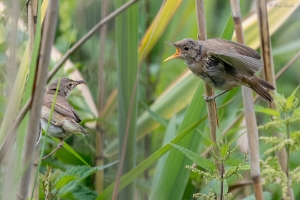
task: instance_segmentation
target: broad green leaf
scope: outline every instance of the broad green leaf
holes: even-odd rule
[[[161,9],[158,13],[148,29],[140,43],[138,51],[139,56],[138,63],[141,64],[143,60],[148,54],[161,36],[164,32],[167,27],[170,20],[174,14],[177,10],[179,6],[182,2],[182,0],[172,1],[174,0],[166,0]]]
[[[137,93],[139,85],[138,76],[138,34],[138,4],[134,4],[115,19],[115,24],[117,55],[117,87],[118,91],[117,100],[118,100],[117,121],[119,145],[119,159],[124,159],[126,161],[122,163],[122,174],[128,172],[136,166],[137,145],[136,140],[137,130],[136,126],[137,114]],[[132,183],[123,191],[119,194],[125,199],[132,199],[134,195],[134,183]],[[115,7],[117,8],[123,5],[125,1],[123,0],[115,0]],[[126,142],[126,150],[123,148],[125,140]],[[120,152],[125,152],[124,155]]]
[[[274,57],[282,54],[286,54],[293,51],[298,50],[299,52],[300,46],[300,39],[299,39],[295,41],[291,41],[281,45],[282,46],[276,47],[274,47],[274,52],[273,50],[272,48],[272,53]]]
[[[231,40],[232,36],[234,32],[234,22],[232,17],[230,14],[230,17],[229,17],[226,25],[221,35],[221,38],[227,40]]]
[[[255,112],[258,112],[266,114],[273,116],[277,116],[278,117],[280,116],[280,112],[276,110],[269,108],[265,108],[261,106],[255,105],[254,108]]]
[[[194,152],[180,146],[173,144],[171,144],[172,146],[176,148],[182,152],[190,159],[200,167],[206,170],[211,172],[212,171],[217,170],[217,168],[214,163],[198,154]]]
[[[176,137],[176,130],[177,132],[176,125],[176,117],[178,116],[174,115],[169,122],[165,135],[162,146],[164,146],[168,144],[172,139]],[[164,165],[166,161],[168,153],[167,153],[161,157],[158,162],[156,166],[155,173],[152,183],[152,186],[157,184],[159,180],[162,176]]]
[[[154,185],[152,187],[149,200],[163,199],[167,199],[178,200],[182,199],[183,194],[185,189],[182,185],[186,185],[189,177],[190,171],[184,168],[187,165],[191,165],[192,161],[179,151],[175,149],[171,149],[167,156],[166,160],[165,160],[159,181]],[[177,132],[180,132],[199,120],[200,117],[204,115],[205,111],[205,103],[202,96],[203,92],[203,88],[200,83],[197,90],[194,95],[193,99],[186,112],[183,120]],[[177,145],[188,149],[192,151],[197,151],[201,140],[201,136],[197,132],[195,128],[191,134],[179,141]],[[181,184],[176,184],[179,182]]]

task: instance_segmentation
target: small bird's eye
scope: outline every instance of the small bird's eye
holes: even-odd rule
[[[187,46],[183,48],[185,49],[183,50],[188,51],[189,49],[189,47]]]
[[[72,83],[69,83],[70,88],[72,85]]]

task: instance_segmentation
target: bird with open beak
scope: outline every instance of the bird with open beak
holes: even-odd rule
[[[163,61],[163,62],[176,58],[182,59],[195,76],[199,77],[210,86],[219,90],[226,90],[221,93],[209,97],[205,97],[205,100],[209,101],[234,88],[240,86],[245,86],[250,88],[260,95],[265,100],[270,102],[274,99],[265,88],[272,90],[275,88],[267,82],[255,76],[255,73],[259,71],[263,68],[263,63],[260,59],[260,55],[254,50],[242,44],[220,39],[211,39],[203,41],[198,41],[187,38],[174,43],[168,42],[168,43],[176,48],[176,52]]]

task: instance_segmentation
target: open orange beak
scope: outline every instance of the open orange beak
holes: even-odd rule
[[[176,52],[174,54],[170,56],[166,59],[163,61],[165,62],[171,59],[179,57],[180,53],[179,47],[178,49],[174,44],[175,43],[169,42],[165,42],[176,47]]]

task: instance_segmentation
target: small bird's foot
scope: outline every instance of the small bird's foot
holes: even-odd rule
[[[217,97],[217,95],[210,96],[206,96],[205,93],[201,95],[203,96],[205,101],[211,101]]]
[[[230,90],[226,90],[220,93],[221,94],[217,94],[210,96],[206,96],[205,93],[201,96],[203,96],[205,101],[209,101],[213,100],[217,97],[229,91]]]
[[[57,147],[55,148],[57,149],[55,149],[49,154],[42,158],[42,160],[43,160],[50,156],[58,150],[63,147],[63,139],[60,139],[60,141]]]

